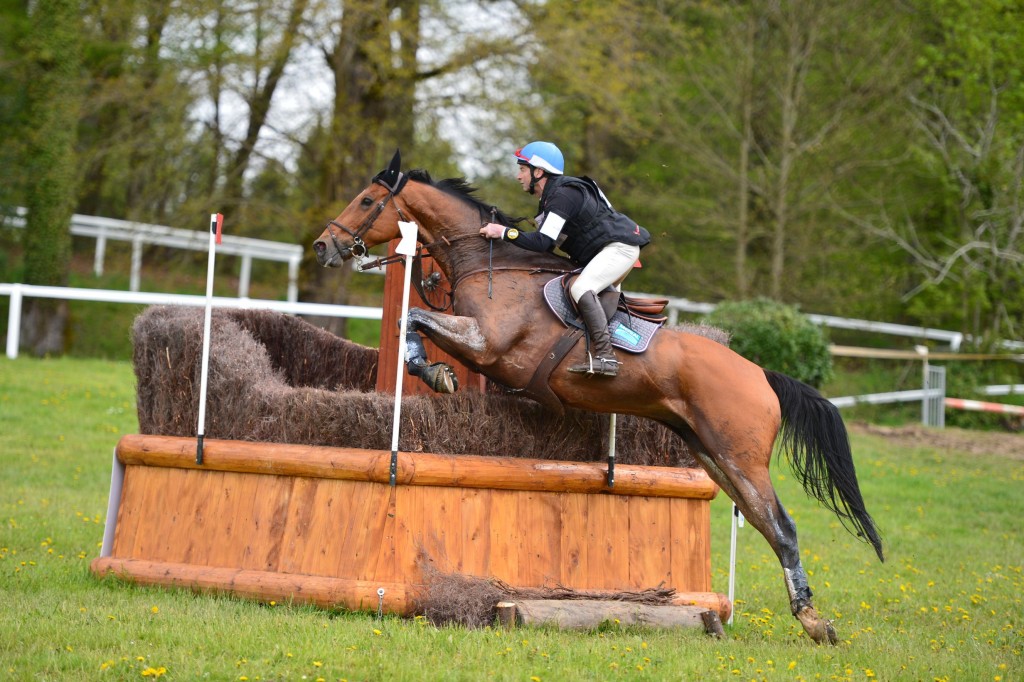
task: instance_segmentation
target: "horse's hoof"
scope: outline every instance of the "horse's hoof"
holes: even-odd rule
[[[821,618],[813,606],[806,606],[799,611],[796,616],[811,639],[818,644],[826,644],[833,645],[837,644],[838,640],[837,634],[831,622],[831,621]]]
[[[435,392],[445,394],[452,394],[456,392],[458,388],[458,381],[451,367],[441,362],[435,362],[423,368],[420,375],[423,381]]]

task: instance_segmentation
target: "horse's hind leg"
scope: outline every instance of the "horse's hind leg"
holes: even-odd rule
[[[742,514],[766,539],[780,561],[792,611],[807,633],[816,643],[836,644],[837,636],[830,622],[820,617],[814,607],[806,573],[801,563],[795,524],[779,500],[770,479],[768,467],[774,438],[764,440],[768,445],[752,445],[750,450],[714,455],[709,453],[723,451],[706,449],[706,445],[692,436],[688,440],[693,447],[700,462],[712,478],[736,504]]]

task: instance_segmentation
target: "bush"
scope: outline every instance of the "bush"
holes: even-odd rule
[[[832,377],[832,360],[827,339],[823,330],[811,322],[794,307],[766,299],[757,299],[749,301],[721,303],[706,319],[707,323],[728,331],[732,336],[730,347],[739,354],[765,368],[784,373],[818,388]]]

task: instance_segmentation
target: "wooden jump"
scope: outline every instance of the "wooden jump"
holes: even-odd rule
[[[498,579],[513,587],[562,587],[583,591],[633,591],[662,586],[676,589],[675,603],[702,606],[728,619],[731,606],[725,597],[711,592],[710,503],[718,489],[702,470],[619,465],[614,489],[607,488],[603,463],[399,452],[396,487],[389,486],[390,451],[216,440],[204,441],[204,465],[195,465],[195,438],[128,435],[116,447],[110,511],[103,552],[90,566],[97,576],[112,575],[137,583],[222,592],[255,599],[312,603],[329,608],[370,609],[411,616],[424,589],[424,559],[443,572]]]

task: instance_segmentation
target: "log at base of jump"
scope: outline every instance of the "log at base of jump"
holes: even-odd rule
[[[267,602],[312,604],[323,608],[373,611],[380,608],[383,612],[403,616],[413,616],[421,585],[359,580],[226,568],[199,566],[176,563],[102,557],[93,560],[90,566],[92,573],[99,577],[110,575],[136,584],[189,589],[201,593],[220,593]],[[384,591],[383,599],[377,592],[382,587]]]
[[[499,623],[507,627],[513,624],[536,625],[552,625],[567,629],[593,629],[608,621],[623,626],[637,625],[662,628],[699,627],[711,635],[720,637],[724,635],[720,618],[716,612],[700,606],[666,605],[654,605],[620,601],[594,600],[521,600],[513,602],[501,602],[496,609]]]

